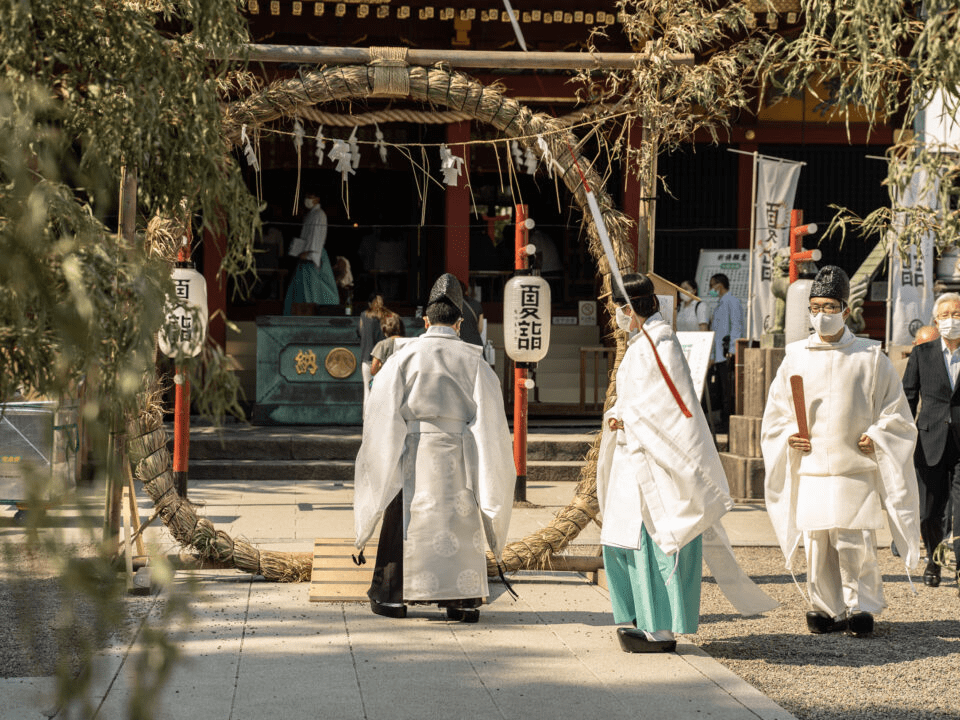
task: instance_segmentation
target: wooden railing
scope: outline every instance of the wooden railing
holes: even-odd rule
[[[610,375],[613,369],[616,353],[616,347],[596,346],[581,346],[580,351],[580,384],[579,405],[580,411],[593,410],[598,410],[602,411]],[[592,359],[593,399],[592,403],[587,404],[587,362],[588,358]],[[606,371],[601,373],[601,356],[605,362]]]

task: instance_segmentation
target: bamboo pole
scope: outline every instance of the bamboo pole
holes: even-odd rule
[[[111,422],[111,441],[109,467],[107,483],[104,540],[118,544],[121,521],[121,510],[123,487],[122,466],[117,462],[126,463],[126,454],[123,448],[125,441],[123,423],[119,418],[113,418]],[[131,245],[135,239],[136,223],[137,170],[135,166],[123,165],[121,170],[119,205],[118,234]]]
[[[409,65],[431,66],[440,63],[453,67],[466,68],[560,69],[572,70],[589,69],[631,69],[651,58],[647,53],[534,52],[423,49],[407,49],[405,62]],[[368,48],[320,46],[248,44],[242,53],[231,55],[227,59],[269,63],[291,62],[315,64],[348,65],[368,64],[377,59]],[[693,65],[694,54],[673,53],[665,56],[672,63]]]

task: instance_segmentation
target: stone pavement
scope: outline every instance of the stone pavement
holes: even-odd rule
[[[511,579],[521,598],[514,602],[497,581],[477,626],[450,622],[433,606],[413,607],[406,621],[375,617],[363,603],[308,603],[308,584],[280,585],[229,570],[177,571],[171,586],[153,595],[151,609],[131,644],[108,647],[95,661],[91,696],[97,719],[126,718],[133,689],[132,667],[141,660],[140,639],[145,628],[161,626],[169,597],[187,597],[194,621],[172,625],[170,637],[181,655],[157,702],[156,718],[262,718],[272,713],[285,718],[370,719],[545,718],[599,715],[608,718],[652,717],[788,720],[793,717],[692,644],[681,639],[676,655],[626,655],[617,646],[607,592],[576,573],[518,573]],[[206,503],[201,513],[232,536],[243,537],[265,549],[311,552],[315,538],[352,536],[352,490],[349,482],[316,480],[270,481],[203,480],[191,482],[190,495]],[[0,679],[0,720],[49,717],[54,711],[52,678]],[[573,483],[530,482],[526,494],[535,507],[514,509],[509,539],[516,540],[545,525],[573,497]],[[763,506],[740,505],[723,520],[734,546],[776,544]],[[85,539],[76,520],[83,502],[96,513],[103,491],[87,489],[74,502],[52,510],[51,530],[67,543]],[[164,527],[151,527],[144,533],[152,553],[173,554],[178,548]],[[0,539],[10,543],[20,531],[4,511]],[[574,543],[596,547],[599,530],[591,524]],[[140,497],[140,516],[145,520],[153,511],[148,499]],[[74,717],[66,707],[56,717]]]
[[[612,719],[646,717],[789,720],[792,716],[692,644],[681,639],[676,655],[627,655],[619,650],[606,591],[576,573],[518,573],[511,579],[521,598],[514,602],[499,582],[491,583],[490,603],[482,608],[479,625],[449,622],[435,606],[413,606],[405,621],[374,616],[364,603],[308,603],[308,584],[275,584],[231,570],[177,571],[171,586],[147,601],[153,606],[132,643],[108,648],[96,659],[91,699],[100,719],[125,718],[133,687],[132,667],[143,659],[139,644],[145,628],[160,626],[169,597],[187,595],[194,622],[171,626],[171,638],[181,655],[158,699],[156,718],[324,718],[348,720],[450,719],[484,717],[519,719],[596,716]],[[310,551],[316,537],[350,537],[352,531],[351,484],[318,480],[263,483],[209,480],[191,483],[190,494],[207,503],[201,512],[221,529],[268,549]],[[0,719],[41,718],[53,711],[52,678],[0,679]],[[515,509],[509,539],[518,539],[547,523],[574,495],[572,482],[528,484],[528,500],[540,507]],[[773,544],[773,537],[763,508],[744,505],[729,514],[726,524],[734,544]],[[145,534],[153,552],[169,554],[177,548],[164,528],[150,528]],[[51,512],[61,517],[57,530],[64,540],[77,540],[79,531],[69,520],[77,506],[66,505]],[[592,525],[575,542],[595,546],[600,532]],[[17,529],[9,522],[0,524],[0,540],[13,540]],[[103,495],[91,490],[84,495],[94,509]],[[140,498],[141,519],[151,514],[149,499]],[[73,717],[67,707],[57,717]]]

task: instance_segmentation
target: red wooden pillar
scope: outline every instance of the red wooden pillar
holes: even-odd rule
[[[470,141],[470,123],[466,121],[447,125],[447,143],[453,154],[464,158],[463,169],[457,186],[446,186],[445,191],[445,269],[459,278],[465,284],[469,284],[469,267],[470,247],[469,243],[470,221],[470,192],[467,182],[469,163],[469,146],[456,143],[465,143]],[[427,284],[428,288],[433,284],[431,279]]]
[[[517,476],[515,488],[514,502],[526,502],[527,466],[528,389],[527,382],[529,363],[524,363],[522,367],[515,363],[514,368],[514,456]],[[525,274],[528,267],[528,256],[525,250],[528,243],[528,230],[526,226],[527,206],[519,203],[516,207],[515,244],[515,275]]]
[[[646,248],[641,249],[639,244],[640,220],[640,206],[642,195],[642,184],[635,174],[635,163],[629,158],[640,152],[642,140],[642,129],[640,123],[633,123],[629,133],[629,151],[624,162],[623,171],[624,185],[622,193],[622,210],[635,224],[629,236],[629,243],[632,249],[635,260],[634,268],[621,268],[621,272],[625,273],[632,272],[639,268],[643,269],[647,268]]]
[[[190,429],[190,392],[189,365],[181,365],[176,368],[174,381],[175,386],[174,438],[173,471],[175,488],[177,493],[183,500],[187,500],[187,488]],[[178,254],[178,262],[183,263],[190,262],[191,248],[188,238],[184,238],[184,243],[181,247]]]
[[[221,270],[222,261],[225,255],[226,238],[219,226],[215,230],[205,229],[203,240],[203,261],[204,275],[207,285],[208,308],[209,312],[208,337],[219,344],[222,349],[226,351],[226,283]]]

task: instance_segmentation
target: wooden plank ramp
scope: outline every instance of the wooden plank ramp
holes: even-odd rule
[[[370,585],[377,551],[377,543],[368,543],[363,552],[368,563],[360,566],[354,564],[351,556],[357,553],[353,539],[345,538],[320,538],[315,541],[309,596],[309,602],[368,602],[367,591]]]

